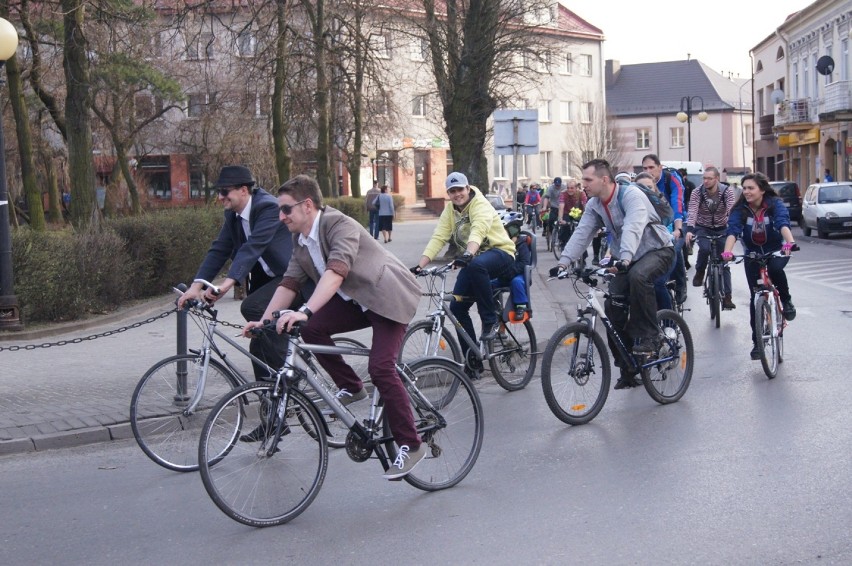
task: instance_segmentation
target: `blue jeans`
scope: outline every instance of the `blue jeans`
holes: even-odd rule
[[[671,274],[671,278],[676,282],[676,290],[685,290],[687,285],[686,271],[685,266],[683,252],[684,242],[684,238],[681,237],[674,240],[675,256],[674,268]]]
[[[510,293],[511,299],[514,305],[522,304],[527,305],[529,300],[526,289],[526,283],[524,274],[514,276],[510,283]]]
[[[789,260],[789,257],[772,257],[769,261],[767,266],[770,279],[777,289],[779,293],[782,302],[791,300],[788,281],[784,269]],[[759,264],[755,261],[747,259],[744,262],[744,266],[749,288],[750,298],[749,303],[751,330],[754,337],[755,320],[754,304],[752,300],[756,287],[761,283]]]
[[[369,225],[368,230],[371,235],[374,239],[378,239],[379,235],[379,210],[369,210]]]
[[[450,309],[454,316],[458,319],[466,333],[476,342],[476,335],[469,312],[470,308],[476,303],[483,328],[488,328],[497,322],[497,316],[493,299],[491,284],[491,279],[504,279],[513,275],[514,265],[514,258],[509,254],[498,249],[490,249],[476,256],[468,266],[459,271],[453,291],[453,295],[474,299],[474,301],[459,301],[454,298],[450,304]],[[459,337],[465,356],[468,348],[465,341]]]
[[[710,255],[710,241],[705,237],[725,234],[726,228],[713,229],[707,228],[697,227],[695,233],[697,243],[699,248],[696,259],[695,266],[697,272],[705,272]],[[732,293],[730,267],[724,263],[723,270],[723,293],[728,295]],[[716,246],[717,256],[721,253],[724,248],[724,240],[718,240]]]
[[[676,263],[673,257],[673,260],[668,270],[654,281],[654,291],[658,310],[667,309],[672,309],[673,306],[669,292],[666,286],[667,282],[671,280]]]

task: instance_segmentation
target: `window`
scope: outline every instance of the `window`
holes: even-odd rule
[[[421,117],[425,116],[425,96],[421,95],[413,98],[412,101],[412,116]]]
[[[539,122],[551,122],[551,100],[543,100],[539,108]]]
[[[595,153],[592,151],[583,151],[582,153],[582,157],[583,163],[587,163],[592,160],[595,159]]]
[[[215,101],[215,93],[205,93],[201,94],[189,94],[188,97],[187,116],[190,118],[198,118],[210,112],[210,107]]]
[[[562,165],[561,169],[567,176],[571,176],[573,156],[573,152],[563,151],[561,154],[561,159]]]
[[[242,107],[242,113],[255,117],[264,117],[269,115],[271,102],[270,97],[254,91],[247,91],[243,94]]]
[[[798,63],[793,63],[793,86],[792,99],[798,99],[799,95],[799,82]]]
[[[636,149],[650,149],[650,133],[648,129],[636,129]]]
[[[573,73],[573,66],[574,68],[573,60],[573,56],[571,53],[567,53],[563,61],[564,63],[563,72],[569,75]]]
[[[540,152],[540,177],[552,177],[551,173],[552,171],[552,151]]]
[[[201,60],[214,58],[214,36],[210,33],[201,33],[186,39],[186,51],[185,58],[188,60]]]
[[[521,63],[523,68],[529,70],[533,70],[533,55],[527,52],[521,53]]]
[[[237,56],[245,58],[250,58],[255,56],[257,46],[256,37],[254,33],[250,31],[243,31],[236,37]]]
[[[762,71],[763,69],[762,61],[760,60],[759,59],[756,65],[756,71],[754,72],[758,73]]]
[[[810,84],[809,81],[809,68],[808,64],[807,57],[805,57],[802,62],[803,73],[802,90],[802,94],[806,99],[809,95]]]
[[[814,53],[812,56],[812,69],[814,69],[813,78],[814,76],[813,93],[813,97],[817,97],[819,93],[818,84],[819,86],[819,75],[816,71],[818,55]]]
[[[779,46],[776,55],[776,60],[779,61],[784,58],[784,51],[783,46]]]
[[[824,76],[824,84],[827,85],[833,82],[833,72]],[[833,58],[832,54],[833,50],[832,47],[834,46],[830,45],[826,45],[826,55]]]
[[[585,124],[592,123],[592,102],[581,102],[580,107],[580,122]]]
[[[390,57],[390,46],[387,36],[380,34],[371,34],[370,41],[371,48],[376,57],[380,58],[389,59]]]
[[[592,55],[579,55],[580,74],[586,76],[592,76]]]
[[[428,40],[421,38],[414,38],[410,45],[410,59],[416,61],[426,61],[428,58],[430,50]]]
[[[539,54],[539,72],[550,74],[551,70],[551,55],[549,51],[544,51]]]
[[[560,101],[560,121],[563,123],[571,123],[572,119],[573,110],[571,101]]]
[[[605,145],[606,151],[611,153],[616,151],[618,147],[617,138],[616,132],[612,129],[607,129],[605,133]]]
[[[743,145],[750,148],[753,135],[753,125],[749,124],[745,124],[744,129],[744,136]]]
[[[840,74],[840,80],[845,81],[849,79],[849,43],[848,39],[841,40],[840,53],[840,60],[836,66],[839,70]]]
[[[494,155],[494,176],[497,177],[505,178],[509,175],[506,174],[506,155]]]
[[[162,112],[163,108],[163,101],[160,97],[155,97],[147,93],[140,93],[135,96],[135,115],[138,120],[144,120]]]
[[[527,155],[518,155],[518,178],[528,178],[527,171]]]
[[[388,114],[388,105],[387,100],[384,95],[379,94],[369,99],[368,103],[368,107],[371,115],[376,116],[384,116]]]
[[[670,129],[671,135],[671,148],[680,148],[684,147],[684,127],[675,127]]]

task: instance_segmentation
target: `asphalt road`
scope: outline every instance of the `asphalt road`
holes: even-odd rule
[[[429,495],[402,483],[386,483],[376,462],[357,464],[335,450],[321,494],[307,511],[287,525],[257,531],[229,520],[208,498],[196,474],[175,474],[152,464],[131,441],[0,457],[0,564],[172,564],[338,563],[353,564],[567,564],[851,564],[852,552],[848,526],[852,523],[852,394],[848,369],[852,364],[852,252],[847,239],[829,244],[799,237],[803,249],[787,267],[799,315],[785,333],[786,358],[778,378],[767,381],[758,362],[752,362],[743,274],[735,267],[734,281],[737,310],[723,313],[722,329],[714,329],[699,298],[691,295],[686,316],[696,341],[696,370],[690,390],[680,402],[666,407],[655,404],[642,389],[612,391],[602,413],[590,424],[578,427],[565,426],[551,415],[542,397],[538,375],[525,390],[508,394],[489,380],[478,385],[485,409],[486,440],[474,470],[458,487]],[[566,286],[552,290],[565,304],[575,303]]]

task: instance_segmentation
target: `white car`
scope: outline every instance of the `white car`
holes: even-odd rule
[[[802,202],[802,218],[800,222],[805,236],[810,236],[812,230],[816,230],[819,238],[826,238],[832,233],[852,233],[852,183],[848,182],[816,183],[808,187]]]

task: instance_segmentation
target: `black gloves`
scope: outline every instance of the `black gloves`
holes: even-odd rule
[[[455,259],[453,263],[454,266],[462,268],[467,267],[473,259],[473,254],[466,251],[463,255]]]
[[[410,268],[410,272],[415,275],[417,275],[421,273],[423,268],[418,265]]]

